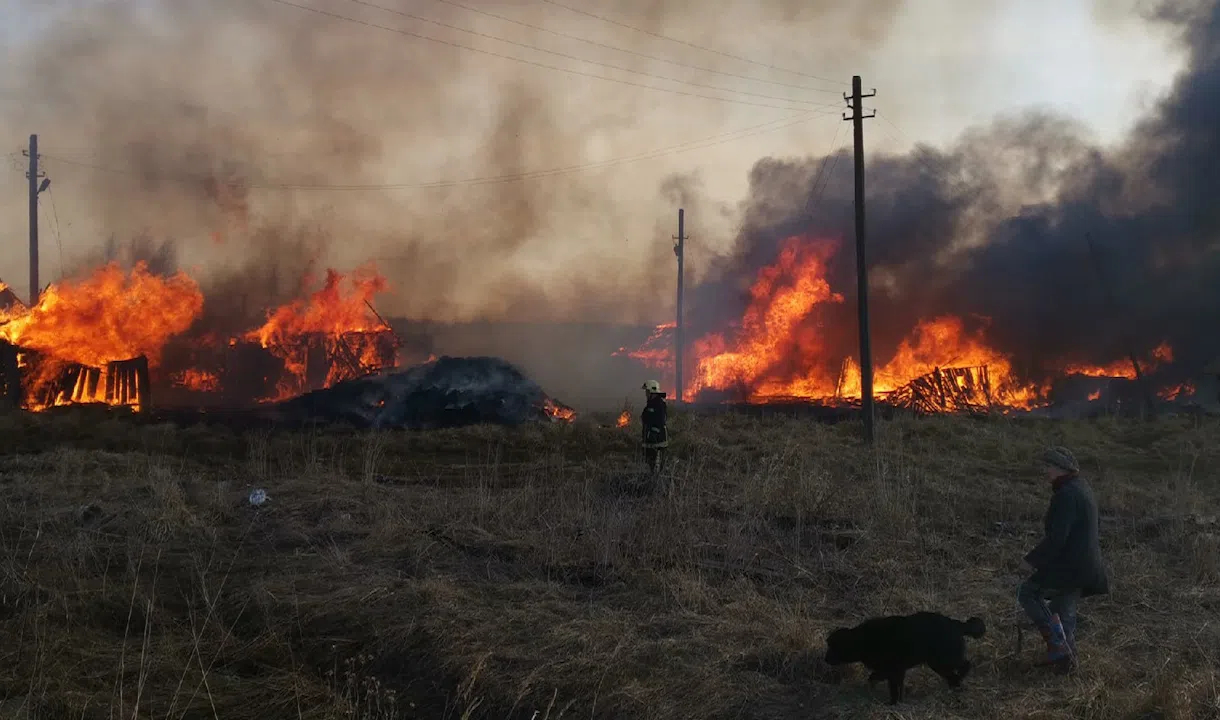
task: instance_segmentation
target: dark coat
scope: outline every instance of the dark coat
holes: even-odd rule
[[[1080,476],[1070,476],[1056,485],[1044,522],[1044,536],[1041,542],[1025,556],[1025,560],[1036,569],[1030,580],[1044,587],[1058,589],[1080,589],[1082,597],[1109,593],[1109,577],[1102,558],[1099,540],[1099,521],[1097,505],[1090,486]]]
[[[645,447],[660,448],[667,447],[668,443],[667,430],[667,406],[664,393],[657,393],[649,395],[645,408],[641,413],[642,435],[642,442]]]

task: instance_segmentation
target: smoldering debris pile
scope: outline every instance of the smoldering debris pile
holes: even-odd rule
[[[402,371],[351,380],[283,402],[277,408],[281,416],[295,421],[346,423],[363,428],[433,429],[483,424],[518,425],[529,422],[569,421],[575,415],[572,410],[549,397],[538,385],[510,363],[496,357],[450,357],[446,356]]]

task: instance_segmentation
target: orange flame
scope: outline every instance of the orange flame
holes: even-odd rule
[[[562,406],[548,398],[544,402],[543,408],[546,413],[553,421],[572,422],[575,417],[575,410]]]
[[[1167,388],[1159,392],[1158,396],[1164,400],[1171,401],[1193,396],[1196,392],[1196,388],[1193,383],[1188,382]]]
[[[826,278],[826,264],[836,248],[831,242],[805,243],[794,237],[786,242],[775,264],[762,270],[750,290],[751,301],[742,319],[735,343],[731,346],[722,334],[714,333],[695,342],[694,349],[699,361],[686,395],[689,399],[705,389],[726,389],[743,386],[753,388],[749,401],[757,402],[776,397],[824,397],[833,395],[837,379],[818,369],[811,369],[793,380],[776,380],[773,372],[792,356],[813,357],[826,354],[827,349],[816,333],[798,332],[807,318],[819,305],[843,302],[843,297],[832,291]]]
[[[844,300],[827,282],[827,265],[837,246],[835,242],[794,237],[786,240],[775,263],[763,269],[750,289],[750,301],[739,325],[729,333],[710,333],[691,344],[697,366],[683,399],[693,401],[703,390],[743,391],[748,402],[768,402],[786,398],[817,400],[859,398],[861,393],[860,369],[850,354],[837,369],[827,360],[842,356],[842,348],[832,348],[815,323],[819,310]],[[982,329],[970,332],[961,318],[948,315],[920,321],[900,344],[893,356],[879,365],[874,377],[874,391],[878,396],[894,391],[938,369],[986,367],[993,402],[1016,408],[1030,408],[1045,404],[1051,385],[1021,381],[1013,371],[1011,358],[990,346],[986,339],[986,317]],[[615,353],[632,357],[652,366],[672,361],[667,348],[658,347],[673,323],[660,326],[639,350]],[[1064,374],[1076,373],[1100,377],[1130,377],[1134,374],[1128,363],[1119,361],[1108,366],[1068,365]],[[1145,362],[1150,371],[1174,358],[1171,346],[1162,342]]]
[[[311,337],[321,338],[330,356],[343,352],[353,362],[332,364],[325,379],[325,388],[359,374],[362,369],[374,369],[380,365],[378,340],[381,333],[389,332],[389,328],[375,317],[370,307],[371,298],[387,288],[386,279],[370,266],[357,270],[349,279],[350,291],[345,293],[341,287],[344,276],[328,268],[324,286],[305,300],[298,300],[271,311],[264,325],[246,334],[245,339],[258,342],[284,361],[288,376],[277,388],[276,401],[301,393],[306,387],[307,359]]]
[[[887,392],[895,390],[916,378],[940,368],[953,367],[986,367],[994,395],[994,399],[1010,407],[1031,407],[1038,403],[1039,389],[1021,384],[1014,375],[1009,357],[987,346],[982,329],[974,333],[966,332],[962,319],[952,316],[945,316],[919,322],[909,336],[901,342],[895,356],[876,373],[874,387],[877,392]],[[860,391],[858,383],[851,396],[860,397]]]
[[[44,353],[64,361],[100,368],[109,362],[147,356],[150,366],[158,365],[162,350],[169,339],[186,331],[200,314],[204,299],[197,284],[182,272],[165,279],[151,274],[141,261],[128,275],[113,262],[77,283],[65,283],[48,287],[34,308],[0,312],[0,337],[15,345]]]
[[[676,322],[669,322],[656,327],[648,339],[644,341],[639,348],[630,351],[622,347],[611,355],[616,356],[625,356],[639,361],[646,367],[654,369],[664,369],[669,368],[673,361],[672,347],[673,343],[673,332],[677,327]]]
[[[1068,375],[1082,375],[1092,377],[1136,379],[1134,367],[1129,359],[1121,359],[1102,366],[1097,366],[1078,364],[1069,364],[1064,369],[1064,373]],[[1164,364],[1173,362],[1174,355],[1172,347],[1163,342],[1152,350],[1148,358],[1141,361],[1141,369],[1145,374],[1152,371]]]
[[[630,423],[631,416],[629,410],[623,410],[619,416],[617,420],[617,427],[622,428],[628,427]]]

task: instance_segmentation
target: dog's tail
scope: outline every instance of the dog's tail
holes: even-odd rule
[[[976,616],[968,619],[962,623],[963,627],[963,632],[968,636],[974,638],[981,638],[985,635],[986,629],[984,621],[980,618]]]

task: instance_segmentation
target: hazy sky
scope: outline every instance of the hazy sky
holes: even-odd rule
[[[457,0],[462,5],[638,54],[617,52],[431,0],[373,3],[484,34],[478,37],[347,0],[290,0],[347,18],[328,17],[265,0],[148,3],[164,11],[141,28],[117,12],[95,16],[79,10],[51,23],[57,3],[1,0],[4,52],[0,73],[0,155],[20,152],[30,132],[39,132],[54,193],[44,196],[42,274],[45,283],[113,232],[123,237],[142,227],[183,240],[185,261],[202,271],[255,253],[241,235],[223,247],[207,242],[218,221],[196,194],[172,193],[152,180],[131,183],[130,172],[161,162],[161,171],[202,172],[233,161],[262,184],[403,185],[528,173],[614,161],[609,166],[511,182],[430,188],[253,190],[250,210],[265,224],[313,223],[332,238],[325,259],[343,267],[377,259],[402,292],[388,311],[456,318],[509,313],[540,292],[559,302],[597,290],[607,296],[669,276],[676,200],[661,193],[663,180],[677,172],[700,178],[704,199],[688,219],[695,263],[702,248],[726,248],[753,163],[764,156],[821,154],[851,137],[837,107],[852,73],[860,73],[880,115],[866,126],[869,151],[904,151],[912,141],[948,144],[964,129],[1028,107],[1048,107],[1078,118],[1108,142],[1119,138],[1166,86],[1180,64],[1166,37],[1122,9],[1101,0],[955,0],[732,3],[662,2],[601,3],[563,0],[565,4],[755,61],[746,63],[588,17],[539,0]],[[25,297],[27,284],[26,199],[19,153],[0,167],[0,276]],[[782,128],[787,98],[836,104],[822,116]],[[494,57],[489,52],[625,80],[615,83]],[[188,124],[168,115],[183,103],[209,109],[206,123]],[[623,321],[659,319],[669,311],[655,303],[621,311]],[[481,54],[358,23],[418,33],[487,51]],[[701,85],[729,88],[738,105],[682,95],[718,93]],[[640,53],[722,72],[718,74],[642,59]],[[760,66],[773,65],[842,81],[834,84]],[[148,142],[157,161],[131,155],[135,142]],[[632,68],[634,73],[583,63],[576,58]],[[850,167],[839,167],[832,182],[850,182]],[[194,167],[200,147],[207,148],[205,165]]]

